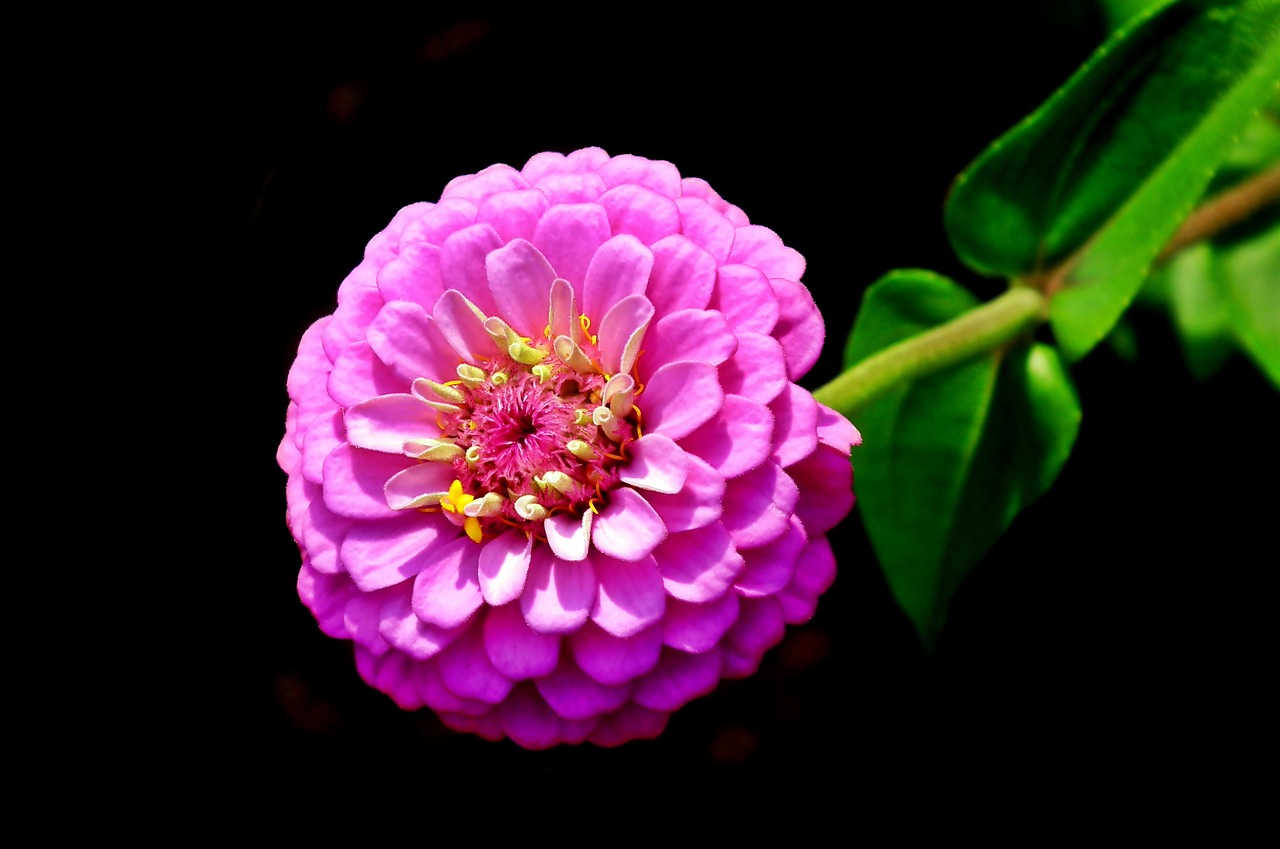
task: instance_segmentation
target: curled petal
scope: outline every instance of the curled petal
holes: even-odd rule
[[[488,255],[485,261],[488,275],[488,282],[500,316],[525,335],[540,335],[548,320],[547,306],[551,287],[556,275],[547,259],[529,242],[522,239],[510,243]]]
[[[681,491],[688,476],[690,461],[689,456],[671,439],[658,433],[650,433],[626,446],[631,460],[623,468],[619,478],[625,483],[635,487],[660,493],[673,494]]]
[[[660,517],[644,497],[634,490],[623,488],[612,492],[608,503],[591,525],[591,538],[596,547],[605,554],[621,560],[631,561],[644,560],[667,535],[667,531]]]
[[[503,605],[518,598],[523,590],[529,567],[532,548],[532,537],[514,529],[486,542],[480,551],[478,563],[478,576],[482,592],[487,603],[496,606]]]
[[[532,552],[530,569],[520,601],[521,609],[530,628],[539,633],[569,633],[582,626],[594,605],[598,587],[594,572],[589,562],[566,562],[545,549],[538,547]]]
[[[724,403],[724,396],[715,367],[706,362],[680,361],[667,364],[658,369],[645,385],[645,390],[638,402],[643,412],[643,421],[647,433],[658,433],[678,441],[689,435],[718,414]]]
[[[600,588],[590,616],[598,626],[616,637],[629,637],[661,619],[665,608],[665,594],[661,577],[654,559],[650,556],[635,562],[626,562],[596,553],[591,559]]]

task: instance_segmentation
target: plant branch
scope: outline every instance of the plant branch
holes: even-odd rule
[[[1202,204],[1189,215],[1157,258],[1157,263],[1163,263],[1177,252],[1194,243],[1208,239],[1244,220],[1261,208],[1280,200],[1280,163],[1219,193]]]
[[[814,392],[815,399],[849,417],[888,390],[1005,345],[1045,320],[1047,302],[1041,294],[1032,289],[1017,286],[993,300],[941,325],[907,338],[876,353],[846,371]]]

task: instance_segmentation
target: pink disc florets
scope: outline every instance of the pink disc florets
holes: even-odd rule
[[[369,245],[364,260],[339,288],[337,310],[308,329],[289,377],[290,404],[278,461],[288,475],[288,521],[304,558],[297,588],[327,634],[354,641],[359,673],[406,708],[429,706],[451,727],[536,748],[587,741],[609,746],[661,732],[670,713],[722,679],[750,674],[789,624],[808,620],[836,567],[825,533],[853,507],[850,448],[861,440],[855,428],[794,383],[816,360],[824,337],[821,319],[802,283],[803,259],[705,185],[664,163],[592,149],[534,156],[520,171],[501,164],[450,183],[439,202],[407,206]]]

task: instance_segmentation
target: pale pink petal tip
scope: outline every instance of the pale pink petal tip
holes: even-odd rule
[[[337,286],[337,308],[304,333],[287,379],[288,405],[275,460],[286,475],[286,520],[301,557],[296,591],[324,634],[353,642],[359,675],[405,710],[431,709],[449,729],[534,750],[582,743],[609,748],[660,735],[674,712],[728,679],[752,674],[789,626],[808,622],[837,576],[837,558],[826,535],[854,509],[852,450],[862,441],[855,424],[817,402],[797,381],[816,363],[825,339],[823,319],[802,280],[806,261],[773,230],[755,223],[702,179],[681,174],[673,163],[593,148],[536,154],[521,168],[500,164],[451,180],[437,202],[409,204],[369,241],[363,259]]]

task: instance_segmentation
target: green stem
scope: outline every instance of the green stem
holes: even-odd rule
[[[1016,287],[987,303],[948,322],[903,340],[879,351],[841,374],[814,392],[816,400],[849,417],[888,390],[1005,345],[1045,320],[1047,312],[1047,300],[1034,289]]]

